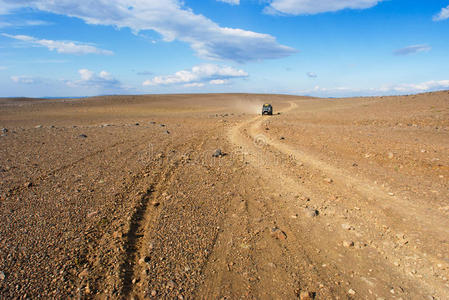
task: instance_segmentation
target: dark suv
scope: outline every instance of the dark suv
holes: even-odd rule
[[[262,115],[272,115],[273,113],[273,108],[271,104],[264,104],[262,110]]]

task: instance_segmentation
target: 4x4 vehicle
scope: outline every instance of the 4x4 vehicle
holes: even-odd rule
[[[263,105],[262,111],[262,115],[272,115],[273,113],[273,108],[271,104],[267,104],[267,103]]]

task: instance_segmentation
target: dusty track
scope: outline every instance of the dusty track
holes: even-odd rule
[[[407,97],[344,99],[312,99],[301,97],[254,95],[196,95],[94,98],[61,102],[57,100],[27,101],[1,100],[0,121],[8,130],[0,139],[3,162],[1,166],[1,255],[0,270],[5,276],[0,282],[0,297],[162,298],[235,299],[294,299],[305,293],[318,299],[428,299],[449,298],[448,186],[449,168],[449,109],[447,92]],[[266,100],[272,102],[278,115],[264,117],[255,114]],[[214,159],[211,154],[220,147],[226,155]]]

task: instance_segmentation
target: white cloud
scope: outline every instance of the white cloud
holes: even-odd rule
[[[1,70],[5,70],[8,68],[5,66],[0,66],[0,72]]]
[[[187,84],[184,84],[184,87],[203,87],[204,85],[204,83],[191,83]]]
[[[209,83],[213,85],[222,85],[228,83],[228,80],[218,79],[213,79],[215,80],[210,80]]]
[[[201,65],[195,66],[190,70],[185,70],[179,71],[172,75],[162,76],[157,76],[149,80],[144,81],[143,84],[145,86],[154,85],[152,86],[159,85],[188,84],[192,86],[191,84],[203,84],[203,86],[206,81],[212,84],[221,84],[226,83],[223,81],[233,78],[241,78],[248,77],[248,73],[240,69],[240,70],[227,66],[220,66],[213,64],[205,64]]]
[[[11,76],[10,78],[14,83],[23,84],[35,84],[39,82],[40,80],[34,77],[30,76]]]
[[[449,19],[449,6],[442,8],[440,12],[436,15],[433,18],[434,21],[440,21],[444,20]]]
[[[1,34],[4,36],[14,39],[29,43],[36,46],[40,46],[48,48],[51,51],[56,50],[56,52],[63,54],[97,54],[112,55],[113,53],[112,51],[100,49],[94,46],[78,42],[70,41],[58,41],[54,40],[38,39],[30,36],[24,35],[17,35]]]
[[[298,15],[319,14],[317,13],[333,12],[345,9],[365,9],[370,8],[376,5],[383,0],[272,0],[269,6],[266,7],[264,11],[270,14],[279,14]]]
[[[313,72],[308,72],[307,75],[309,78],[317,78],[317,74]]]
[[[427,52],[431,50],[432,48],[428,45],[422,44],[420,45],[413,45],[403,48],[394,51],[395,56],[396,55],[401,56],[419,53],[422,52]]]
[[[240,0],[218,0],[216,1],[227,3],[233,5],[238,5],[240,4]]]
[[[13,27],[19,28],[22,27],[30,27],[41,26],[52,25],[52,23],[46,21],[38,20],[16,20],[12,22],[0,22],[0,28]],[[1,4],[1,0],[0,2]],[[1,12],[0,14],[1,16]]]
[[[98,74],[90,70],[86,69],[80,69],[78,72],[80,76],[80,80],[72,81],[66,81],[66,84],[71,87],[86,87],[97,88],[103,90],[122,90],[123,88],[122,83],[111,75],[111,74],[105,71],[102,71]]]
[[[202,15],[196,14],[190,9],[185,7],[181,0],[150,1],[136,0],[107,0],[89,1],[89,5],[77,0],[0,0],[0,6],[29,7],[43,11],[80,18],[89,24],[114,26],[118,28],[130,28],[136,33],[140,31],[151,30],[158,32],[166,42],[178,40],[188,43],[198,56],[205,59],[223,59],[241,62],[285,57],[297,52],[292,48],[279,44],[273,36],[240,29],[223,27]],[[3,9],[4,12],[9,9]]]

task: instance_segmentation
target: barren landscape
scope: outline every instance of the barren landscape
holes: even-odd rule
[[[405,96],[331,99],[280,95],[233,94],[110,96],[75,99],[0,98],[0,183],[0,298],[241,299],[449,299],[449,91]],[[260,116],[263,102],[273,104],[274,116]]]

